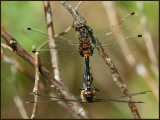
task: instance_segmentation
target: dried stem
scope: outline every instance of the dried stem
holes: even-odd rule
[[[121,79],[119,74],[116,68],[111,60],[105,52],[102,46],[98,45],[100,46],[97,46],[97,49],[104,60],[106,64],[107,64],[110,69],[110,71],[112,75],[113,79],[120,88],[123,93],[123,94],[127,96],[128,95],[128,91],[126,87],[126,86]],[[65,2],[63,1],[61,2],[64,6],[72,15],[77,23],[77,24],[82,23],[84,23],[85,19],[77,12],[69,2]],[[139,112],[138,111],[134,103],[130,102],[128,102],[129,108],[130,106],[131,111],[133,114],[135,118],[140,118]],[[100,44],[97,38],[93,35],[91,36],[93,40],[94,38],[98,44]],[[128,101],[132,101],[132,98],[129,96],[127,97]],[[84,21],[81,21],[82,20]]]
[[[13,51],[13,49],[9,46],[5,44],[1,43],[1,46],[10,50],[11,51]]]
[[[48,34],[50,36],[49,39],[49,43],[51,56],[52,66],[54,70],[54,77],[57,81],[61,81],[59,67],[59,61],[56,49],[55,48],[56,44],[55,43],[54,34],[54,30],[53,26],[52,17],[51,9],[49,1],[44,1],[43,4],[44,2],[45,16],[47,24]]]
[[[31,118],[31,119],[35,119],[35,117],[38,107],[37,106],[38,94],[37,96],[38,92],[38,88],[39,74],[39,56],[38,52],[35,52],[35,82],[33,90],[33,93],[35,93],[34,98],[35,103],[34,104],[32,113]]]
[[[75,8],[77,11],[78,7],[82,4],[82,1],[80,1]]]
[[[125,57],[127,61],[134,70],[135,68],[135,70],[139,76],[140,75],[143,78],[150,87],[157,99],[158,101],[158,88],[155,82],[151,77],[150,75],[149,77],[149,74],[146,67],[145,67],[143,63],[139,63],[134,57],[130,50],[126,44],[123,44],[123,48],[121,50],[125,53],[127,52],[128,55],[126,56]],[[114,6],[112,1],[107,1],[109,2],[103,2],[103,4],[105,8],[105,10],[107,14],[111,25],[115,25],[113,24],[117,25],[118,24],[118,20]],[[119,31],[114,33],[116,37],[116,38],[118,41],[122,41],[124,39],[123,34],[120,28],[116,31]],[[149,82],[152,81],[152,83]],[[124,48],[126,49],[123,49]]]
[[[16,54],[20,56],[34,67],[35,63],[35,62],[32,56],[23,49],[15,39],[8,34],[5,30],[1,28],[1,35],[4,39],[6,41]],[[42,65],[38,67],[40,68],[39,69],[43,77],[44,76],[50,83],[50,84],[54,86],[57,90],[57,92],[61,93],[62,96],[66,99],[75,99],[75,98],[64,85],[62,82],[59,82],[55,80],[46,68]],[[71,103],[74,107],[76,110],[75,114],[80,114],[82,118],[89,118],[89,116],[86,112],[85,110],[80,103],[71,102]]]

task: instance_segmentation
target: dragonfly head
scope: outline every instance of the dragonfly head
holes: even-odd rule
[[[77,31],[81,31],[80,30],[87,27],[86,24],[81,24],[83,23],[79,24],[75,27],[76,32]]]
[[[81,93],[81,97],[83,102],[85,102],[92,103],[93,101],[94,96],[95,98],[95,90],[90,90],[84,89],[86,90],[82,90]]]

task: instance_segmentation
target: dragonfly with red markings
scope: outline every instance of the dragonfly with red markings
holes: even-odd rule
[[[119,30],[120,30],[124,31],[130,22],[130,24],[132,24],[137,21],[139,14],[135,12],[132,12],[120,21],[118,25],[114,26],[109,29],[104,31],[99,34],[95,35],[93,34],[93,30],[88,26],[85,24],[78,24],[75,28],[75,32],[76,30],[78,39],[73,41],[69,39],[59,36],[56,37],[55,42],[57,46],[51,51],[54,52],[58,52],[58,55],[62,53],[65,54],[69,52],[71,57],[73,54],[78,52],[79,56],[84,59],[84,64],[83,85],[80,89],[81,91],[81,102],[85,102],[90,103],[94,102],[94,101],[95,92],[100,90],[94,87],[93,86],[93,79],[92,75],[90,71],[90,67],[89,62],[90,64],[90,57],[92,61],[93,57],[98,55],[95,55],[96,47],[100,45],[106,50],[115,48],[119,48],[124,44],[128,43],[133,45],[134,42],[144,40],[144,36],[140,34],[137,34],[126,38],[124,33],[124,39],[120,41],[116,41],[115,38],[116,40],[115,32],[119,32]],[[34,40],[42,41],[41,40],[41,39],[46,40],[50,37],[45,33],[35,29],[31,28],[28,28],[23,30],[25,35]],[[95,101],[107,101],[111,99],[109,99],[96,99]],[[95,36],[101,41],[97,43]],[[36,39],[32,36],[38,36],[41,38]],[[46,52],[49,50],[41,50],[41,52]],[[103,36],[102,33],[106,33]],[[111,100],[114,101],[119,101],[117,100]],[[59,101],[61,100],[63,99],[59,99]],[[71,101],[73,100],[69,100],[67,101]],[[67,45],[67,50],[66,48]]]

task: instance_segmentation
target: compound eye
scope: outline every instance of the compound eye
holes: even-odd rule
[[[85,31],[85,28],[81,29],[84,31]]]
[[[85,90],[83,93],[84,98],[85,97],[87,96],[87,92]]]
[[[92,96],[95,96],[95,90],[92,90]]]

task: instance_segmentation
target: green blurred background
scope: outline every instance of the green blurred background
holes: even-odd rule
[[[33,43],[22,33],[22,29],[26,27],[31,27],[36,28],[43,31],[46,31],[46,24],[44,14],[43,2],[32,2],[34,1],[27,2],[23,2],[9,1],[7,2],[1,2],[1,21],[5,30],[17,40],[22,47],[30,53],[31,53]],[[16,76],[13,77],[11,70],[13,69],[13,65],[7,63],[1,60],[1,118],[21,118],[21,117],[14,103],[13,98],[15,95],[15,89],[12,84],[11,79],[16,79],[16,84],[18,93],[23,102],[28,101],[32,101],[34,97],[27,93],[32,91],[34,85],[32,81],[21,72],[17,70]],[[120,90],[115,83],[112,78],[107,66],[102,63],[95,63],[91,68],[94,79],[94,86],[100,89],[100,93],[97,93],[97,97],[104,98],[110,98],[123,95]],[[84,1],[78,9],[81,15],[87,20],[87,24],[93,29],[95,33],[101,31],[107,27],[111,26],[108,21],[106,13],[102,2],[90,2]],[[92,117],[93,118],[133,118],[127,104],[123,103],[106,102],[104,103],[100,103],[84,104],[84,106]],[[130,93],[134,93],[143,91],[150,90],[149,86],[147,84],[129,65],[124,58],[118,58],[115,63],[119,72],[121,77],[125,83]],[[151,2],[147,1],[148,2],[143,2],[144,7],[144,11],[143,11],[147,18],[147,28],[152,36],[153,40],[154,48],[156,52],[157,58],[159,61],[159,3],[155,1]],[[77,97],[80,93],[79,89],[82,85],[83,66],[79,65],[73,66],[60,64],[62,73],[61,74],[63,81],[72,93]],[[73,19],[69,12],[58,2],[51,2],[52,11],[52,15],[55,33],[57,34],[63,31],[73,23]],[[142,118],[158,118],[159,114],[158,101],[154,95],[152,93],[145,95],[135,96],[134,100],[144,101],[145,103],[136,105],[139,111]],[[64,109],[56,103],[42,103],[37,105],[39,109],[37,113],[36,118],[72,118],[68,111]],[[128,1],[126,2],[113,2],[115,6],[115,9],[118,15],[119,20],[126,16],[128,14],[138,9],[136,1],[132,2]],[[154,71],[151,71],[150,66],[150,61],[147,55],[146,49],[142,45],[143,50],[136,57],[138,61],[144,63],[149,72],[149,74],[158,85],[158,81],[159,75],[157,78],[154,74]],[[34,77],[34,68],[32,67],[22,59],[18,57],[20,62],[27,71]],[[31,114],[33,104],[24,104],[24,105],[29,117]],[[55,92],[54,88],[50,88],[49,84],[45,79],[41,77],[41,79],[47,88],[54,92]],[[10,53],[7,49],[3,49],[4,53],[12,58]],[[76,35],[73,29],[69,34],[74,36]],[[51,65],[46,65],[52,74],[52,68],[48,67]],[[71,2],[75,7],[78,2]],[[39,89],[39,93],[45,93]],[[70,56],[64,59],[68,60]],[[141,58],[141,54],[143,54],[143,58]],[[3,39],[0,40],[4,43]]]

